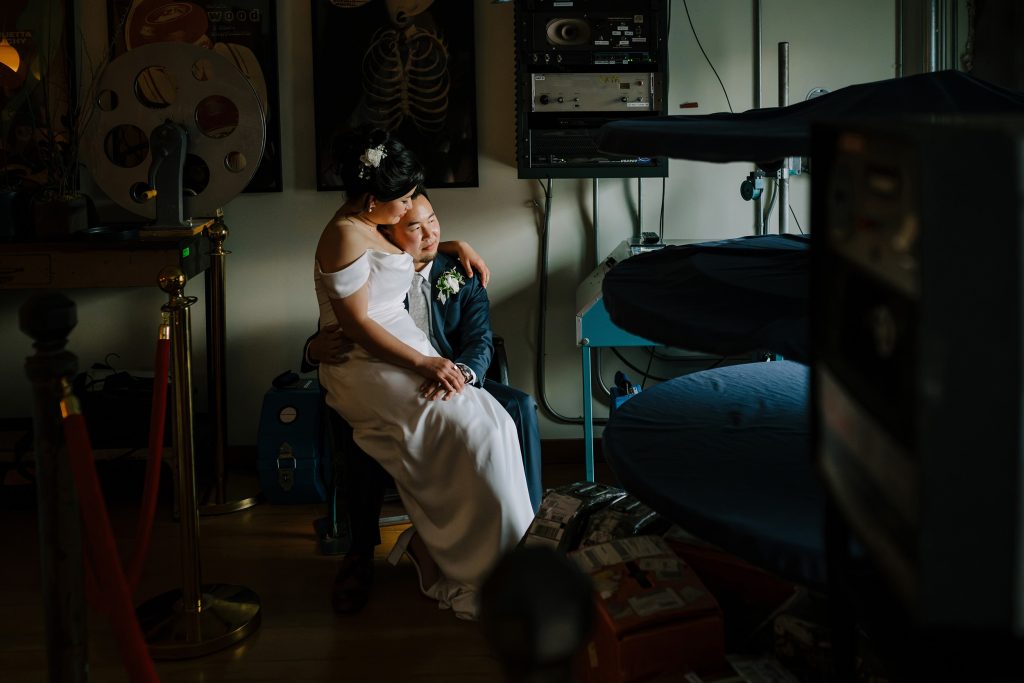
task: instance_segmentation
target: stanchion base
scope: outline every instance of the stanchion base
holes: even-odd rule
[[[259,493],[257,495],[234,501],[230,501],[221,503],[202,504],[198,508],[200,516],[212,516],[232,513],[252,507],[259,503],[260,499]]]
[[[184,611],[181,589],[172,590],[148,600],[135,610],[151,655],[156,661],[199,657],[224,649],[241,641],[257,629],[261,616],[261,606],[258,595],[245,587],[222,584],[210,584],[202,586],[202,609],[197,613]]]

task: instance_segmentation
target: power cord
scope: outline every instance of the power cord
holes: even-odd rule
[[[649,374],[654,358],[654,347],[649,347],[649,357],[647,367],[645,372],[643,378],[641,385],[641,389],[645,389],[647,380],[650,376]]]
[[[623,355],[617,347],[609,347],[618,359],[625,365],[635,372],[639,373],[644,379],[644,380],[649,379],[660,382],[668,381],[668,378],[664,378],[652,375],[635,365],[627,359]]]
[[[687,0],[683,0],[684,7],[690,27],[698,46],[718,81],[724,93],[730,113],[733,113],[733,108],[726,89],[723,82],[714,66],[703,47],[695,29],[689,12]]]
[[[539,283],[538,291],[539,305],[537,335],[537,350],[535,367],[537,387],[537,397],[539,405],[554,421],[564,424],[584,424],[583,416],[567,416],[557,411],[547,398],[545,361],[546,357],[546,331],[548,276],[547,272],[549,244],[553,179],[549,178],[546,187],[540,178],[537,181],[544,195],[544,205],[540,223]],[[596,426],[607,424],[607,418],[592,418],[592,424]],[[590,367],[585,372],[592,372],[594,368]],[[591,400],[590,396],[583,400]]]

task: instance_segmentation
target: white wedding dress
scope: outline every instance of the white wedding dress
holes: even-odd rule
[[[410,520],[446,578],[431,591],[441,607],[452,607],[460,617],[472,618],[476,612],[476,591],[500,556],[519,542],[533,518],[515,425],[505,409],[483,389],[469,386],[450,400],[425,400],[418,389],[425,380],[413,371],[379,360],[357,345],[345,363],[320,365],[320,379],[327,392],[327,401],[353,428],[355,442],[393,477]],[[313,278],[319,305],[321,327],[337,323],[330,299],[348,297],[368,281],[368,315],[394,336],[425,355],[438,355],[403,305],[414,274],[411,256],[369,249],[355,261],[336,273],[323,273],[316,262]]]

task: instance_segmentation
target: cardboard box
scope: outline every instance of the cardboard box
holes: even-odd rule
[[[795,595],[796,588],[794,584],[749,563],[717,547],[695,538],[674,525],[664,536],[668,544],[698,575],[713,594],[730,618],[734,616],[730,611],[732,606],[741,607],[744,612],[761,612],[761,618],[765,618]]]
[[[595,592],[595,622],[591,637],[576,661],[577,680],[587,683],[627,683],[646,680],[669,671],[694,672],[700,675],[711,675],[726,671],[723,616],[717,602],[692,569],[658,536],[638,536],[584,548],[569,554],[591,578]]]

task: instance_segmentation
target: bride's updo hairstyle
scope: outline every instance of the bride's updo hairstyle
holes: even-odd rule
[[[353,198],[368,194],[383,202],[399,199],[424,181],[423,167],[413,153],[399,141],[381,129],[361,129],[352,132],[337,142],[336,155],[347,197]]]

